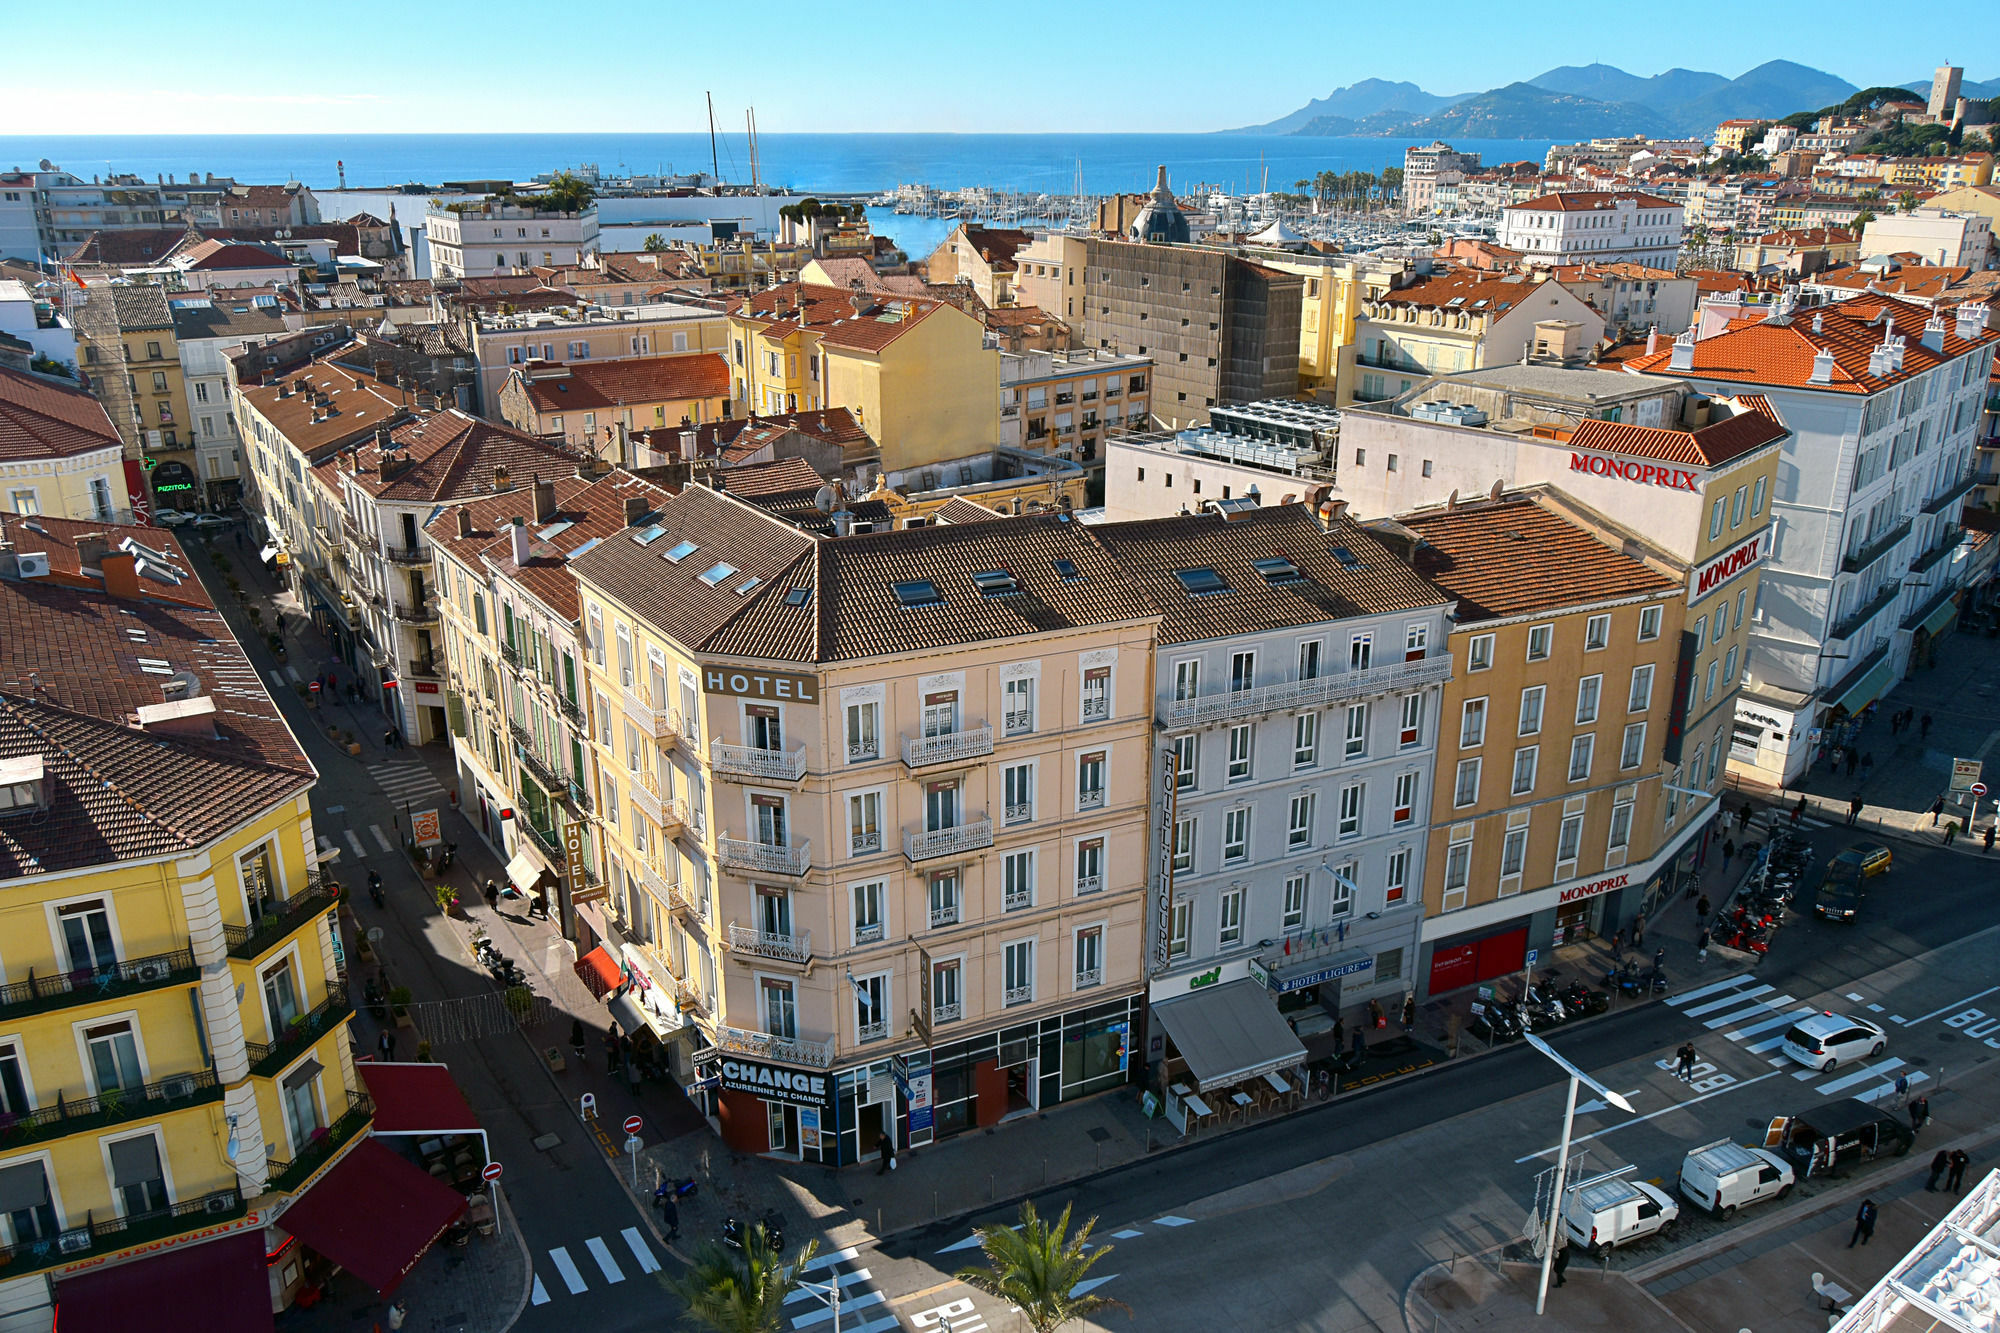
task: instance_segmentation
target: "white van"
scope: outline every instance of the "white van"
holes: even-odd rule
[[[1724,1138],[1688,1151],[1678,1177],[1681,1194],[1718,1217],[1731,1217],[1739,1206],[1769,1198],[1782,1198],[1790,1192],[1795,1180],[1794,1168],[1780,1156],[1763,1148],[1745,1147]]]
[[[1565,1224],[1571,1237],[1593,1256],[1657,1233],[1669,1234],[1679,1215],[1678,1205],[1672,1198],[1648,1184],[1612,1176],[1585,1180],[1570,1189],[1565,1204]]]

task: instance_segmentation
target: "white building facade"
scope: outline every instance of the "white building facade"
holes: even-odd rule
[[[1532,260],[1562,264],[1630,262],[1668,270],[1675,269],[1680,250],[1685,209],[1680,205],[1653,195],[1635,192],[1575,191],[1547,194],[1503,209],[1502,246],[1522,252]]]
[[[579,265],[599,252],[599,215],[594,205],[577,212],[535,209],[489,200],[429,209],[426,219],[426,234],[433,277],[448,278],[507,274],[537,266]]]

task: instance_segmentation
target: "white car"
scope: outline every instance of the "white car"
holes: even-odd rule
[[[193,525],[197,530],[218,529],[231,526],[234,520],[224,515],[212,513],[201,513],[193,518]]]
[[[1784,1054],[1795,1061],[1821,1072],[1833,1071],[1841,1062],[1880,1054],[1886,1046],[1886,1031],[1879,1026],[1862,1018],[1827,1011],[1803,1020],[1786,1031],[1782,1047]]]
[[[153,525],[161,527],[174,527],[193,522],[198,515],[190,511],[183,511],[167,508],[155,511],[152,517]]]

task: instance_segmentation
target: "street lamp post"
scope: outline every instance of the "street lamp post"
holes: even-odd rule
[[[806,1291],[828,1306],[832,1316],[831,1333],[840,1333],[841,1325],[840,1319],[841,1293],[837,1274],[833,1280],[825,1283],[808,1282],[803,1280],[796,1282],[799,1288]]]
[[[1524,1039],[1530,1046],[1564,1070],[1569,1076],[1562,1136],[1551,1199],[1550,1215],[1544,1237],[1544,1253],[1541,1267],[1536,1308],[1539,1317],[1544,1311],[1558,1229],[1562,1222],[1568,1160],[1579,1084],[1586,1084],[1609,1104],[1629,1114],[1634,1110],[1627,1099],[1582,1071],[1555,1051],[1541,1037],[1525,1032]]]

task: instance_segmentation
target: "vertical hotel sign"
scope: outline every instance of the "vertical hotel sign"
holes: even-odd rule
[[[584,826],[578,822],[572,821],[564,824],[562,834],[565,857],[565,869],[572,904],[608,896],[608,884],[593,894],[588,887],[585,874]]]
[[[1169,743],[1162,752],[1159,770],[1161,822],[1158,833],[1159,873],[1157,892],[1157,914],[1153,974],[1163,973],[1167,968],[1173,909],[1173,874],[1175,825],[1177,810],[1177,750]]]

